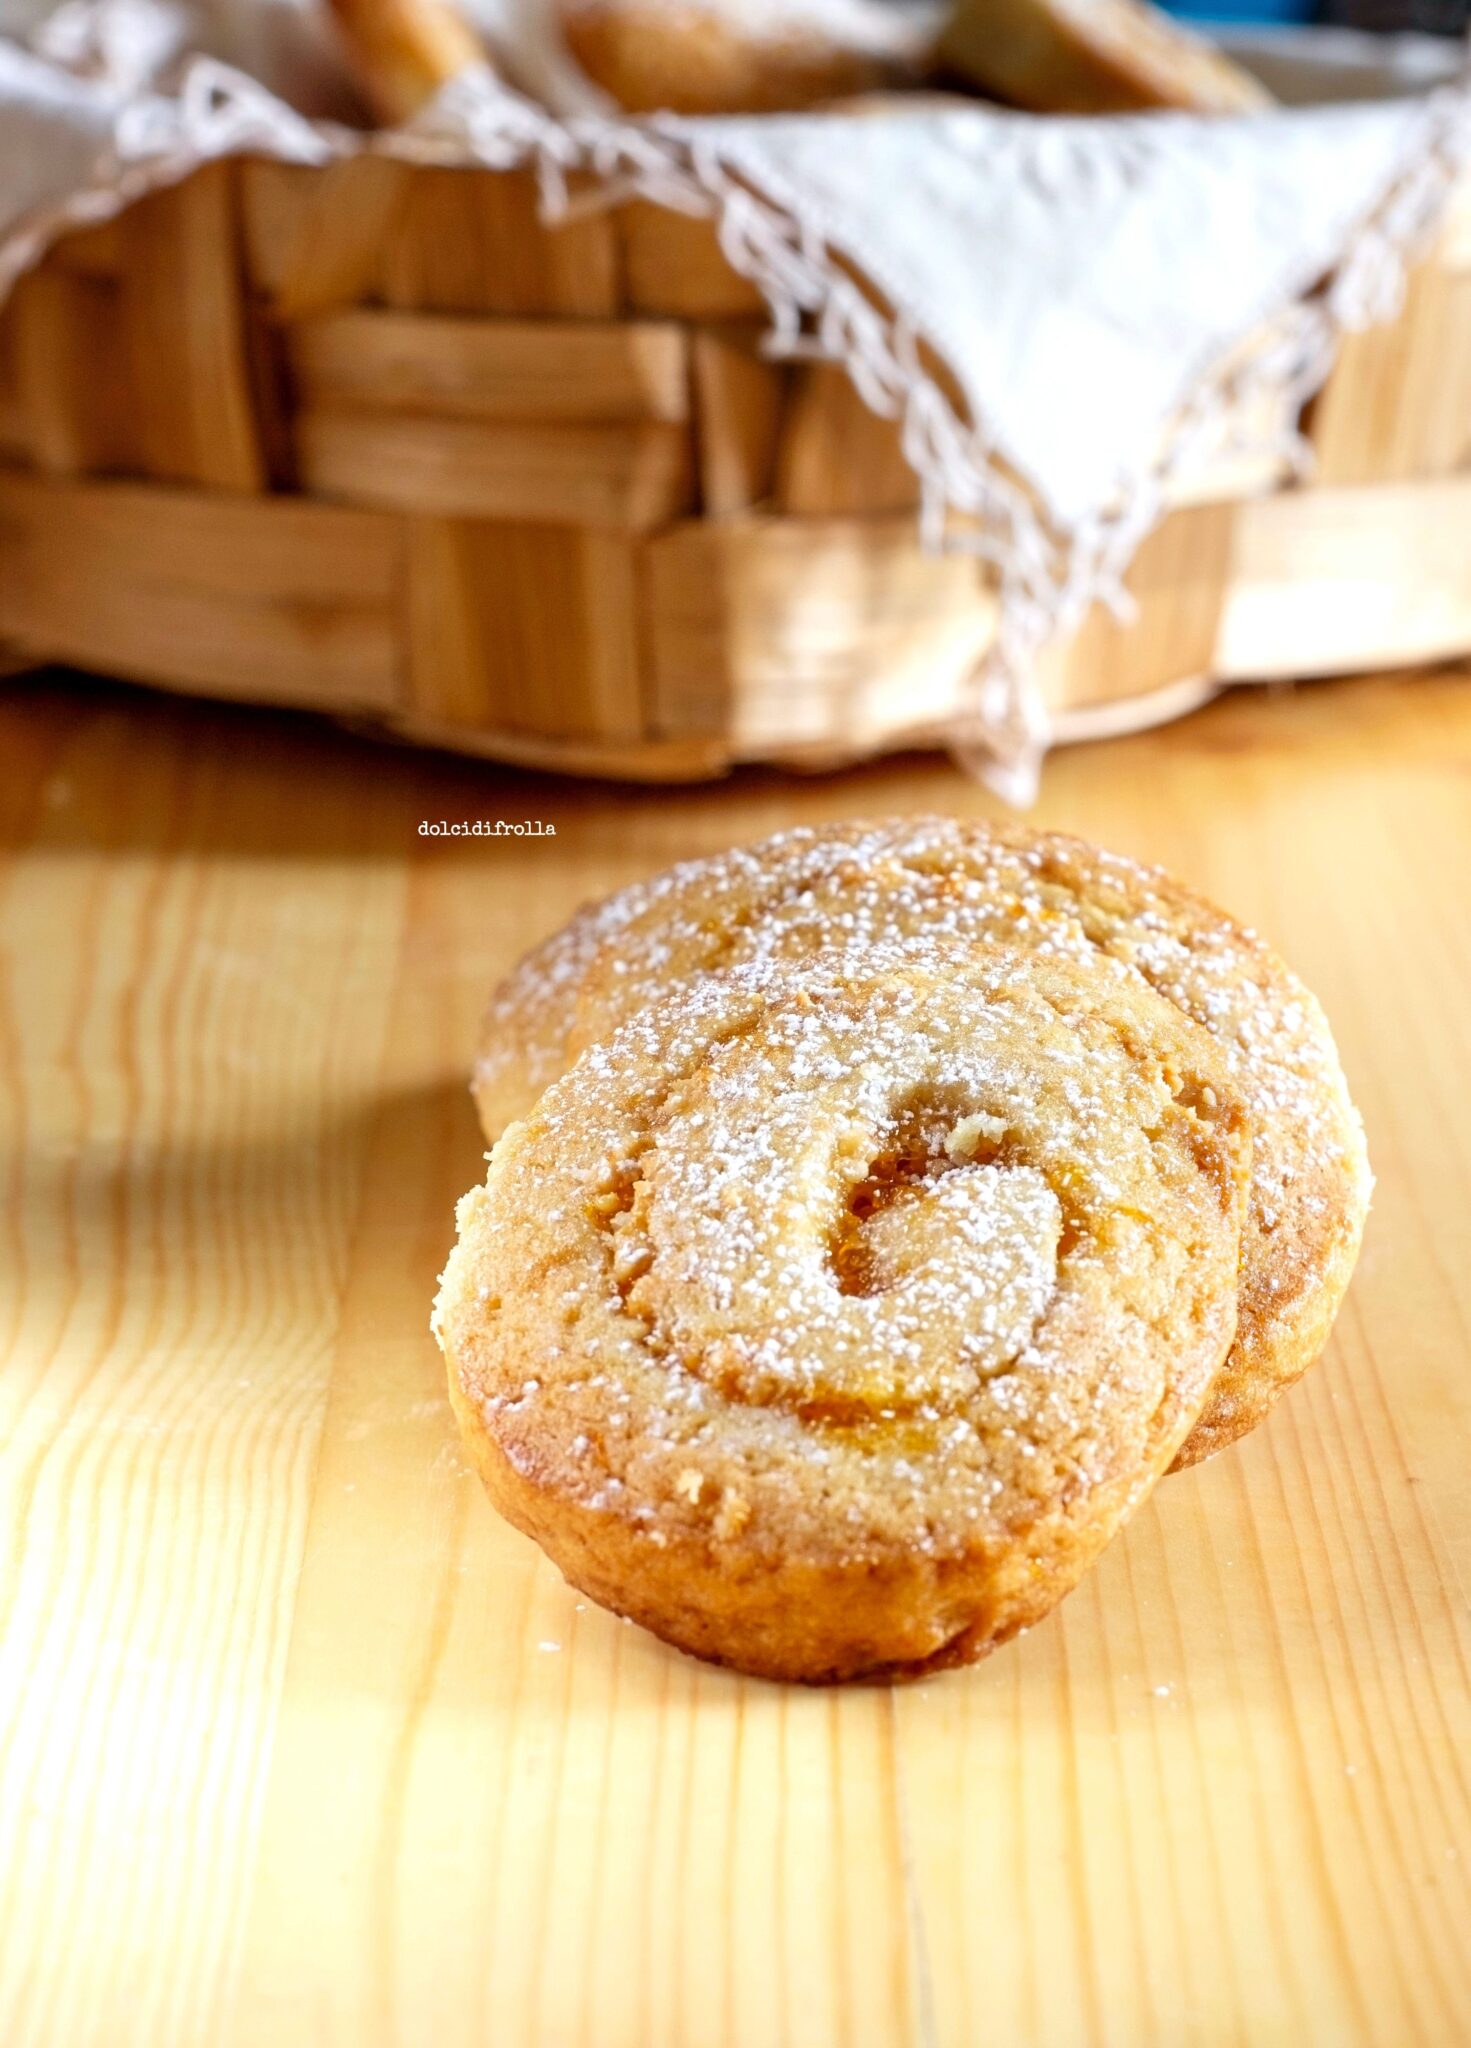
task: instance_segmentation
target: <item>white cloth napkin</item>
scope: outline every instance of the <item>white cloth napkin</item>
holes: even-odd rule
[[[993,784],[1018,802],[1031,795],[1049,730],[1032,671],[1041,645],[1097,599],[1114,597],[1133,548],[1159,513],[1161,481],[1249,386],[1283,394],[1285,418],[1325,375],[1340,331],[1393,312],[1409,255],[1471,153],[1471,93],[1463,83],[1417,98],[1208,120],[1173,115],[1085,121],[968,110],[632,123],[595,113],[559,116],[485,75],[457,80],[412,128],[371,140],[325,118],[347,103],[319,16],[288,0],[74,0],[0,46],[0,291],[61,232],[215,156],[246,150],[312,162],[369,145],[441,160],[536,164],[554,214],[567,171],[592,171],[612,204],[633,192],[717,217],[727,256],[763,290],[773,311],[773,349],[841,360],[869,404],[900,419],[935,543],[970,547],[994,565],[1001,591],[1001,630],[955,740]],[[526,72],[546,63],[545,19],[534,0],[488,0],[500,39],[520,40]],[[925,346],[947,365],[966,403],[963,417],[925,366]],[[26,0],[0,0],[13,33]],[[884,295],[883,306],[853,280],[855,269]]]
[[[1234,341],[1330,272],[1395,177],[1424,149],[1425,108],[1403,102],[1220,121],[1173,116],[1063,122],[979,110],[848,123],[842,138],[810,119],[733,120],[709,143],[724,163],[855,259],[951,366],[976,418],[990,423],[996,448],[1029,480],[1059,523],[1077,527],[1155,458],[1167,423]]]

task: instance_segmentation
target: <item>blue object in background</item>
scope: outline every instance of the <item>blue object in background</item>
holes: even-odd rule
[[[1167,11],[1179,18],[1202,24],[1305,24],[1313,20],[1318,12],[1313,0],[1162,0]]]
[[[1378,34],[1400,35],[1415,34],[1443,38],[1465,38],[1471,18],[1471,0],[1159,0],[1169,13],[1205,28],[1298,27],[1311,24]]]

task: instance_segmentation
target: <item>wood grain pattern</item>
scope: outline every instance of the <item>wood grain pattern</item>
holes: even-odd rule
[[[717,322],[735,319],[765,319],[766,306],[756,286],[731,268],[722,252],[715,222],[633,198],[609,216],[620,245],[627,305],[636,312]]]
[[[1345,336],[1325,386],[1308,411],[1307,431],[1315,451],[1315,474],[1327,483],[1355,483],[1443,475],[1466,467],[1471,456],[1471,367],[1465,342],[1471,324],[1471,263],[1466,246],[1471,218],[1471,200],[1457,188],[1431,254],[1412,268],[1406,280],[1405,301],[1393,323]]]
[[[402,547],[399,525],[379,513],[290,497],[196,496],[143,485],[57,485],[14,473],[0,477],[0,632],[21,650],[169,685],[275,702],[306,701],[343,712],[390,712],[401,696],[396,608]]]
[[[1465,653],[1471,626],[1471,594],[1458,527],[1471,510],[1471,473],[1408,485],[1361,486],[1268,495],[1236,506],[1211,673],[1223,681],[1286,678],[1452,658]]]
[[[903,452],[898,422],[870,410],[844,370],[833,363],[805,364],[796,372],[781,443],[776,502],[778,511],[801,516],[881,515],[918,509],[920,498],[919,479]]]
[[[761,754],[780,733],[783,747],[842,745],[862,754],[877,732],[913,734],[939,725],[952,710],[995,633],[995,600],[977,564],[965,555],[926,553],[911,515],[888,521],[683,521],[648,541],[646,635],[656,714],[668,732],[703,730],[722,735],[735,758]]]
[[[1172,864],[1271,934],[1324,997],[1367,1119],[1380,1184],[1361,1269],[1325,1362],[1248,1443],[1164,1485],[1061,1613],[983,1667],[901,1691],[789,1692],[701,1668],[581,1602],[485,1505],[458,1452],[425,1319],[456,1196],[481,1170],[463,1073],[490,980],[582,899],[677,858],[806,819],[989,802],[940,761],[888,763],[817,784],[766,773],[654,798],[383,750],[282,717],[17,682],[0,699],[0,1446],[0,2039],[19,2048],[584,2048],[1227,2048],[1440,2048],[1471,2036],[1471,1624],[1471,1494],[1463,1479],[1471,1405],[1471,958],[1460,884],[1471,863],[1471,676],[1235,693],[1171,731],[1064,753],[1049,764],[1040,817]],[[548,819],[554,838],[426,840],[421,819]]]
[[[136,403],[127,355],[115,345],[122,295],[112,282],[53,265],[35,270],[18,280],[2,316],[13,331],[12,347],[18,403],[28,423],[27,455],[43,474],[70,476],[96,475],[137,466]]]
[[[643,732],[635,551],[625,536],[586,528],[466,520],[414,519],[408,533],[409,694],[413,715],[436,728],[593,739],[608,735],[631,745]]]
[[[272,423],[247,330],[250,316],[240,265],[240,219],[236,166],[224,162],[207,165],[182,184],[153,191],[122,215],[120,229],[128,258],[121,286],[121,339],[128,356],[136,413],[134,427],[142,468],[154,479],[197,483],[242,493],[260,493],[269,481],[265,445]]]
[[[274,315],[282,319],[307,318],[378,297],[385,254],[412,178],[410,167],[384,156],[364,154],[317,168],[265,160],[245,163],[240,169],[242,244],[248,282]]]
[[[489,321],[359,310],[297,323],[285,331],[285,352],[298,389],[310,402],[483,419],[568,424],[622,420],[684,421],[690,415],[687,332],[673,323]]]
[[[370,413],[322,407],[302,411],[294,422],[296,460],[303,485],[324,497],[411,511],[540,523],[564,522],[623,529],[652,528],[690,508],[693,496],[693,449],[685,427],[665,421],[551,425],[424,417],[413,413]]]
[[[453,313],[606,318],[621,311],[620,262],[616,231],[608,214],[596,211],[542,230],[540,198],[534,173],[515,171],[487,177],[472,169],[415,167],[382,252],[382,293],[390,305]],[[583,180],[573,175],[568,186],[574,194],[583,189]]]
[[[1131,616],[1120,619],[1102,605],[1095,605],[1073,637],[1044,651],[1039,670],[1049,702],[1062,709],[1130,700],[1185,678],[1212,676],[1222,608],[1229,582],[1230,554],[1236,521],[1251,509],[1216,503],[1181,507],[1145,537],[1130,563],[1124,585],[1134,608]]]
[[[700,508],[707,520],[737,516],[762,506],[772,494],[788,374],[786,367],[766,360],[759,353],[761,329],[729,327],[694,330],[691,337],[691,373],[697,425],[696,439]]]

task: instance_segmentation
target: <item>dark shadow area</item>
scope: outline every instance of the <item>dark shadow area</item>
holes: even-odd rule
[[[19,1282],[50,1285],[60,1267],[72,1269],[78,1294],[91,1293],[107,1281],[97,1256],[107,1249],[125,1261],[130,1284],[151,1257],[162,1268],[180,1256],[198,1257],[199,1245],[180,1237],[180,1224],[187,1219],[190,1236],[251,1243],[297,1229],[321,1230],[326,1206],[369,1199],[373,1173],[401,1189],[404,1230],[412,1235],[425,1211],[438,1218],[436,1247],[423,1262],[426,1304],[452,1235],[453,1203],[484,1174],[485,1139],[478,1128],[464,1075],[457,1073],[381,1094],[368,1090],[350,1104],[284,1100],[274,1110],[270,1129],[242,1135],[178,1131],[155,1143],[103,1131],[74,1149],[40,1145],[27,1157],[17,1190],[24,1209],[45,1225],[29,1234]],[[349,1242],[357,1227],[349,1216],[343,1240]]]

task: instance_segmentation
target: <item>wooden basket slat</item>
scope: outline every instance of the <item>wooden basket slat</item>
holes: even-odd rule
[[[1315,451],[1317,478],[1331,484],[1388,481],[1451,474],[1471,461],[1471,271],[1432,261],[1417,267],[1408,281],[1405,308],[1396,323],[1347,336],[1329,379],[1309,416],[1309,435]]]
[[[709,323],[737,320],[764,321],[767,308],[756,286],[730,268],[720,248],[715,222],[663,208],[642,200],[632,200],[608,217],[618,238],[625,306],[631,312]]]
[[[476,419],[564,425],[644,421],[683,423],[690,415],[689,332],[674,322],[481,320],[359,308],[292,323],[282,329],[282,344],[299,404]]]
[[[54,483],[10,472],[0,474],[0,639],[28,653],[166,685],[232,697],[393,714],[403,702],[398,594],[402,579],[400,524],[379,514],[325,506],[300,498],[207,494],[124,484]]]
[[[128,349],[118,347],[123,296],[116,279],[47,265],[22,277],[16,284],[8,312],[16,396],[25,424],[25,444],[28,461],[44,474],[67,477],[137,472],[144,466],[138,434],[131,359]]]
[[[695,520],[642,540],[584,529],[394,518],[282,499],[258,501],[116,485],[69,485],[0,477],[0,636],[22,649],[212,693],[376,714],[399,729],[446,741],[550,760],[565,740],[571,765],[627,774],[646,743],[651,775],[756,758],[845,758],[934,735],[965,702],[966,680],[994,630],[995,600],[970,562],[924,554],[910,521]],[[1471,594],[1457,570],[1471,504],[1471,476],[1396,492],[1397,554],[1386,558],[1379,489],[1302,492],[1176,512],[1144,546],[1130,575],[1140,614],[1127,626],[1096,618],[1047,661],[1047,691],[1059,709],[1150,699],[1180,679],[1248,680],[1439,659],[1471,644]],[[1414,564],[1428,565],[1440,595],[1431,606],[1415,594]],[[1339,621],[1336,645],[1325,638],[1324,617]]]
[[[776,508],[782,512],[805,517],[889,515],[919,507],[918,477],[903,453],[898,425],[866,407],[842,367],[830,364],[803,365],[794,382],[788,406],[776,481]]]
[[[327,498],[444,515],[638,529],[664,524],[694,506],[692,444],[685,428],[665,423],[554,426],[438,419],[409,414],[369,414],[323,408],[298,414],[295,427],[296,469],[305,490]]]
[[[48,252],[46,263],[92,276],[114,278],[120,275],[128,259],[126,236],[122,218],[119,216],[72,230]]]
[[[1435,245],[1430,260],[1449,270],[1471,271],[1471,179],[1463,175],[1449,195],[1437,232]]]
[[[0,314],[0,641],[15,655],[72,661],[177,687],[366,715],[401,733],[546,766],[677,778],[760,757],[814,764],[936,738],[967,705],[974,668],[995,633],[995,593],[973,561],[925,554],[895,423],[874,418],[835,367],[774,364],[760,352],[760,299],[724,262],[712,224],[639,203],[543,229],[530,177],[421,167],[368,156],[325,167],[223,163],[60,245]],[[1434,659],[1471,649],[1471,179],[1393,326],[1350,338],[1307,422],[1320,462],[1313,486],[1288,488],[1280,458],[1203,457],[1171,490],[1174,509],[1132,565],[1133,621],[1097,616],[1047,658],[1042,683],[1066,730],[1163,713],[1219,683]],[[1261,442],[1286,423],[1263,416],[1250,424]]]
[[[647,542],[650,599],[646,626],[657,729],[723,733],[736,758],[839,737],[859,743],[913,719],[941,718],[953,706],[961,683],[990,642],[996,603],[971,559],[924,552],[910,517],[889,521],[692,521]]]
[[[409,523],[408,560],[409,702],[413,718],[436,731],[489,730],[626,748],[646,734],[638,606],[639,565],[634,542],[624,535],[579,527],[417,518]]]
[[[251,493],[262,492],[270,482],[265,435],[258,415],[263,395],[252,372],[233,164],[209,164],[183,183],[148,195],[122,216],[125,259],[119,282],[122,344],[128,356],[139,469],[153,477]]]
[[[1275,680],[1366,671],[1450,659],[1471,649],[1471,575],[1467,574],[1471,519],[1471,472],[1455,477],[1272,494],[1235,507],[1230,572],[1210,672],[1222,682]]]
[[[249,290],[276,318],[295,319],[382,300],[383,252],[414,173],[407,165],[384,156],[361,154],[321,168],[269,161],[248,161],[240,169],[243,253]]]
[[[1044,655],[1042,681],[1049,702],[1057,708],[1089,707],[1150,695],[1184,679],[1210,677],[1214,673],[1221,622],[1233,573],[1236,522],[1245,508],[1236,500],[1219,500],[1177,508],[1142,541],[1125,576],[1125,589],[1134,606],[1133,615],[1121,618],[1097,605],[1074,635]]]
[[[29,462],[33,435],[30,413],[21,389],[17,356],[14,321],[0,319],[0,462],[21,465]]]
[[[742,514],[768,504],[774,495],[777,463],[783,435],[788,376],[784,367],[761,359],[751,332],[726,326],[698,329],[692,334],[691,373],[696,420],[696,443],[700,506],[706,518],[720,519]]]
[[[617,316],[623,305],[619,237],[610,214],[594,212],[570,219],[553,233],[542,227],[537,182],[530,172],[485,173],[473,169],[416,168],[393,216],[382,254],[382,292],[388,304],[427,311],[514,316],[554,314],[591,319]]]

